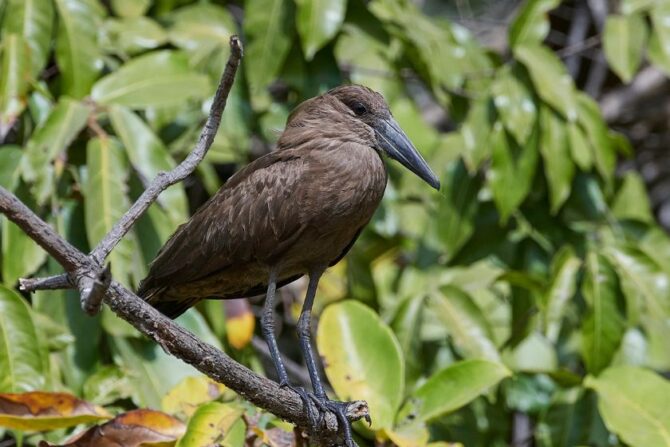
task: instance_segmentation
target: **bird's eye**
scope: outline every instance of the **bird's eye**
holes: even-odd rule
[[[357,116],[360,116],[366,113],[367,111],[366,107],[362,104],[358,102],[354,102],[356,103],[352,104],[351,108]]]

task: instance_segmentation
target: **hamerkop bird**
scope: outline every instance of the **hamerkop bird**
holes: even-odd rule
[[[174,233],[152,263],[147,278],[141,283],[138,294],[168,317],[176,317],[201,300],[249,297],[267,292],[261,324],[281,385],[288,386],[288,378],[278,350],[274,332],[273,313],[276,288],[287,284],[307,273],[309,280],[305,301],[297,326],[300,343],[315,393],[308,395],[301,389],[293,387],[304,399],[311,398],[321,410],[334,411],[342,422],[346,445],[352,445],[350,428],[344,414],[345,404],[328,400],[320,380],[310,344],[310,326],[311,310],[319,280],[325,269],[337,263],[348,251],[380,203],[387,183],[387,173],[382,159],[386,155],[398,161],[433,187],[439,190],[439,181],[394,119],[382,95],[362,86],[350,85],[336,88],[300,104],[291,114],[275,151],[257,159],[231,177],[211,199]]]

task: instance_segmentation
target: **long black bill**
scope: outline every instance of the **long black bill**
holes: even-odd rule
[[[440,182],[426,162],[394,119],[390,117],[387,119],[378,121],[375,129],[379,143],[384,151],[392,158],[398,161],[407,168],[437,190],[440,190]]]

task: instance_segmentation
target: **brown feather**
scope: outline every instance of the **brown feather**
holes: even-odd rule
[[[315,268],[324,268],[337,262],[348,250],[379,204],[386,184],[386,170],[379,154],[373,147],[375,137],[370,128],[355,117],[346,102],[350,95],[359,99],[363,94],[369,106],[378,108],[377,114],[389,113],[382,97],[361,86],[346,86],[332,91],[303,103],[292,113],[275,151],[254,161],[238,172],[170,238],[151,265],[147,278],[141,283],[138,294],[167,315],[175,317],[203,298],[236,298],[264,293],[270,267],[277,267],[280,287]]]

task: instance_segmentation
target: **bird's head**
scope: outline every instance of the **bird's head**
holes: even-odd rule
[[[367,145],[399,162],[434,188],[439,190],[440,182],[429,166],[393,117],[385,100],[382,95],[366,87],[358,85],[345,85],[333,89],[318,97],[302,103],[289,117],[288,126],[296,128],[315,127],[322,135],[327,133],[330,138],[341,138],[345,135]]]

